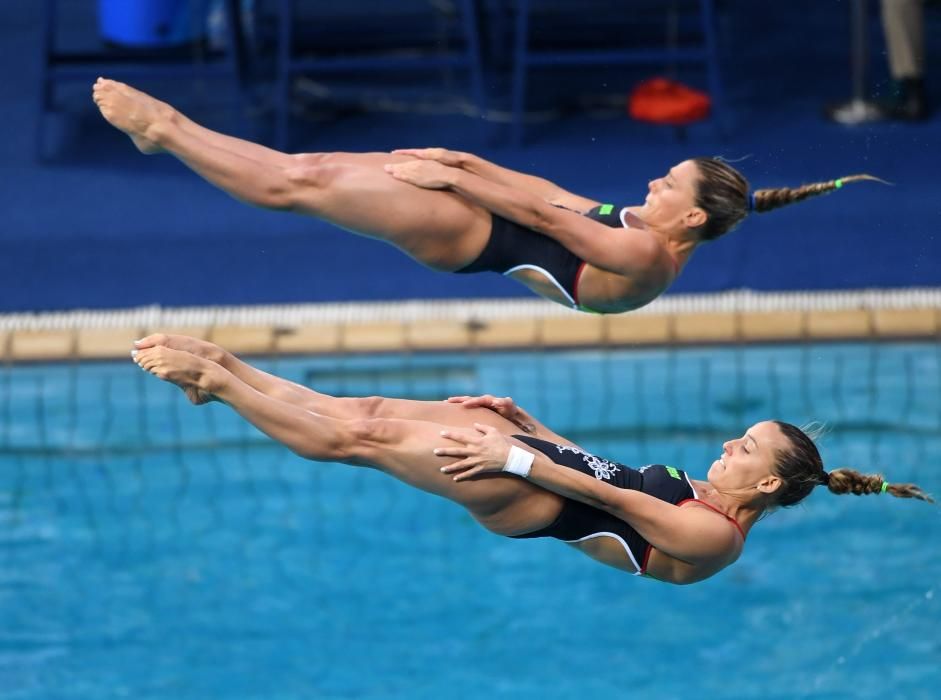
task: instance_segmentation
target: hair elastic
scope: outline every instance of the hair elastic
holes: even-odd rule
[[[747,197],[747,211],[754,211],[756,205],[755,194],[754,192],[750,192]]]
[[[889,485],[889,482],[883,481],[881,487],[880,494],[885,494]]]
[[[834,182],[835,188],[838,189],[842,188],[843,184],[843,183],[842,179],[836,179]]]

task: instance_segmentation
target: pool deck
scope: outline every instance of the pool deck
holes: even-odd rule
[[[746,308],[695,310],[666,306],[614,316],[580,313],[537,300],[494,302],[484,306],[452,302],[415,313],[415,306],[385,305],[383,313],[351,313],[357,305],[350,305],[343,319],[327,307],[307,306],[305,317],[274,311],[246,321],[237,314],[182,313],[176,312],[108,315],[99,313],[92,320],[79,314],[0,316],[0,360],[7,363],[113,359],[127,356],[133,340],[155,332],[180,333],[210,340],[236,353],[251,355],[500,350],[543,348],[646,347],[709,344],[862,340],[941,339],[941,304],[931,299],[889,304],[845,303],[850,308],[827,308],[818,301],[774,309]]]

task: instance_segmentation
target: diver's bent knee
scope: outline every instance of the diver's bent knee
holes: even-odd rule
[[[330,160],[331,153],[297,153],[290,156],[295,165],[301,167],[315,167],[326,163]]]
[[[355,399],[358,416],[366,419],[382,417],[384,414],[386,399],[381,396],[369,396]]]
[[[342,165],[300,165],[295,167],[285,169],[286,186],[282,199],[283,208],[301,213],[316,213],[323,202],[326,194],[344,168]]]
[[[341,461],[367,464],[373,462],[372,457],[385,446],[392,444],[395,440],[395,433],[389,421],[379,418],[356,418],[345,422],[340,432],[342,436],[336,445],[337,453],[336,460]]]
[[[351,452],[348,441],[343,434],[334,434],[325,439],[321,437],[315,443],[300,440],[286,444],[292,452],[303,459],[320,462],[338,462],[345,461],[345,456]]]
[[[380,419],[359,418],[348,420],[337,420],[329,434],[319,436],[316,442],[290,445],[292,451],[302,458],[314,461],[339,462],[354,464],[372,464],[371,458],[383,442],[388,440],[389,432],[387,421]]]

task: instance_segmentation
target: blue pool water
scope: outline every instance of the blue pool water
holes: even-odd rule
[[[554,540],[511,541],[482,531],[461,509],[367,470],[304,462],[251,429],[224,406],[191,407],[177,390],[124,363],[19,366],[0,370],[0,699],[175,698],[684,698],[937,698],[941,680],[941,521],[937,507],[885,497],[838,497],[817,491],[799,508],[774,514],[753,530],[741,561],[707,582],[678,588],[608,570]],[[774,347],[273,359],[259,362],[264,368],[330,393],[439,399],[449,394],[487,392],[513,396],[547,424],[593,450],[629,464],[666,461],[701,477],[726,440],[761,418],[828,422],[822,451],[829,467],[851,465],[941,493],[941,349],[935,344],[832,344]]]

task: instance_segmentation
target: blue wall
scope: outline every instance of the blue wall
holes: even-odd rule
[[[476,152],[510,167],[541,174],[577,192],[604,200],[635,203],[644,197],[647,180],[691,155],[751,156],[739,165],[755,187],[792,185],[866,170],[893,182],[893,187],[865,183],[746,222],[737,232],[700,250],[671,292],[701,292],[743,287],[764,290],[941,286],[937,160],[941,149],[941,121],[936,117],[923,124],[890,123],[848,129],[820,119],[822,104],[849,94],[847,5],[801,1],[782,7],[763,6],[760,19],[748,2],[722,3],[720,30],[725,83],[730,104],[724,139],[707,127],[695,127],[682,143],[670,131],[630,122],[626,117],[574,114],[532,127],[527,148],[511,149],[496,129],[486,133],[464,117],[362,114],[331,120],[307,120],[296,124],[294,150],[384,150],[402,146],[439,145]],[[311,219],[251,209],[216,191],[168,156],[145,158],[98,117],[84,82],[59,91],[63,114],[45,119],[44,132],[51,156],[44,164],[34,159],[40,24],[39,2],[0,4],[0,64],[4,73],[2,106],[5,134],[0,143],[0,311],[166,305],[275,303],[375,299],[529,295],[528,291],[496,275],[458,276],[429,272],[388,246],[354,236]],[[210,126],[264,141],[271,136],[266,118],[234,125],[224,85],[140,84]],[[929,81],[937,81],[940,48],[931,36],[941,25],[941,10],[929,9]],[[873,22],[874,83],[885,83],[878,22]],[[604,79],[595,70],[579,80],[598,91]],[[533,82],[544,99],[550,83],[542,75]]]

